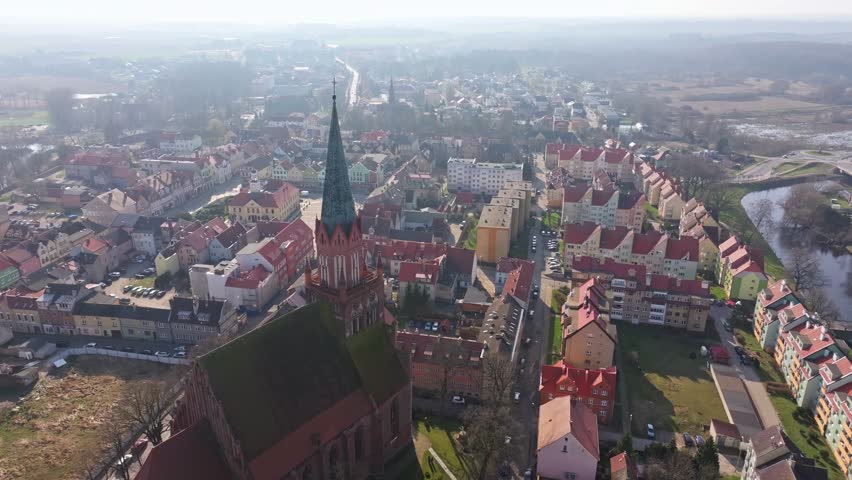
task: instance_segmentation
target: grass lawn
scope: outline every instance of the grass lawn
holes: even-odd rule
[[[762,190],[770,187],[758,185],[727,185],[726,188],[734,193],[731,206],[720,213],[720,220],[738,234],[742,238],[747,238],[756,229],[748,217],[741,203],[742,198],[749,193]],[[781,262],[760,233],[756,232],[752,235],[751,244],[762,250],[765,258],[765,270],[767,274],[777,279],[785,277],[786,272]]]
[[[658,208],[653,206],[649,203],[646,203],[645,206],[646,216],[647,214],[648,219],[655,220],[659,218],[659,215]]]
[[[78,356],[70,359],[69,365],[40,380],[14,411],[10,409],[0,414],[0,477],[7,479],[49,480],[54,479],[83,478],[82,470],[87,462],[103,458],[107,446],[105,437],[111,416],[117,412],[116,407],[126,398],[130,390],[137,388],[145,381],[160,381],[169,373],[169,367],[156,363],[98,356]]]
[[[832,156],[832,153],[824,151],[812,150],[811,150],[807,152],[808,154],[822,156]]]
[[[13,126],[17,126],[22,127],[34,125],[41,125],[49,123],[49,116],[47,111],[37,110],[33,111],[11,111],[0,116],[0,127]]]
[[[785,173],[802,165],[804,165],[798,162],[784,162],[776,166],[773,170],[775,174],[781,174]]]
[[[803,165],[799,168],[790,169],[783,172],[780,176],[787,177],[792,177],[808,175],[825,174],[831,174],[834,168],[832,165],[821,162],[810,162]]]
[[[560,224],[560,213],[556,211],[549,211],[543,215],[542,220],[542,224],[546,230],[558,231]]]
[[[714,299],[721,300],[727,300],[727,295],[723,287],[716,285],[710,287],[710,292]]]
[[[469,225],[467,228],[467,235],[464,244],[464,249],[474,250],[476,249],[477,227],[478,223],[478,219],[474,217],[468,218]]]
[[[467,478],[467,473],[459,457],[451,436],[460,430],[460,424],[455,421],[438,417],[428,417],[428,422],[421,418],[416,419],[416,427],[415,446],[421,468],[427,478],[434,479],[448,479],[443,470],[438,463],[434,461],[434,471],[429,466],[428,458],[430,455],[428,451],[429,447],[433,448],[437,454],[454,475],[460,478]]]
[[[844,477],[825,439],[821,434],[811,414],[807,414],[804,418],[799,419],[796,413],[797,406],[791,396],[770,392],[770,399],[780,418],[785,432],[796,446],[808,457],[814,459],[816,463],[827,468],[830,479],[842,480]]]
[[[698,355],[700,346],[709,343],[706,337],[684,332],[670,330],[655,326],[633,325],[626,322],[617,322],[619,341],[624,365],[619,366],[620,374],[625,375],[628,386],[629,407],[624,413],[633,415],[632,432],[644,438],[644,425],[650,423],[663,430],[702,433],[712,418],[726,419],[725,413],[714,383],[703,359]],[[697,358],[691,359],[689,355],[694,352]]]
[[[146,288],[154,288],[154,284],[156,279],[154,276],[150,276],[143,279],[135,279],[130,283],[131,285]]]

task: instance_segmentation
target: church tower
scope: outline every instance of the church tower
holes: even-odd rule
[[[362,236],[360,216],[356,214],[340,130],[335,95],[332,96],[333,102],[323,189],[323,201],[320,218],[316,220],[315,236],[317,259],[317,272],[306,269],[305,276],[306,293],[310,302],[327,302],[333,305],[336,316],[343,324],[346,336],[353,335],[384,318],[384,280],[381,266],[374,270],[367,269],[365,258],[365,252]]]
[[[393,107],[396,103],[395,93],[393,84],[393,80],[391,76],[390,80],[388,94],[388,104]]]

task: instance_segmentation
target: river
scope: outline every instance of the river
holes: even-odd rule
[[[771,228],[763,233],[764,237],[782,262],[787,265],[795,247],[803,247],[813,252],[817,259],[826,281],[826,285],[821,289],[833,300],[842,319],[847,322],[852,322],[852,289],[847,293],[847,280],[852,270],[852,255],[843,253],[839,254],[823,247],[806,236],[800,235],[791,236],[778,228]],[[784,186],[756,192],[749,193],[742,198],[742,205],[750,217],[754,206],[758,201],[764,198],[769,198],[775,206],[773,213],[774,223],[780,224],[783,214],[783,209],[780,204],[785,200],[792,186]]]

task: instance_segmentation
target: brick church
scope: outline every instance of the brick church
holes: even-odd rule
[[[316,220],[317,269],[305,271],[306,292],[312,303],[269,322],[195,360],[182,397],[173,414],[173,435],[152,450],[136,480],[173,480],[193,478],[263,480],[313,480],[391,478],[384,466],[396,455],[411,445],[411,384],[406,363],[394,351],[393,318],[385,309],[382,268],[368,270],[364,258],[360,218],[355,211],[341,139],[335,96],[333,105],[321,218]]]

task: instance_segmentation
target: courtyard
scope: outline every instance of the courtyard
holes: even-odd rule
[[[628,386],[629,405],[623,414],[632,416],[632,433],[645,438],[645,425],[650,423],[660,430],[676,432],[702,433],[712,418],[727,419],[724,409],[704,358],[699,355],[700,346],[709,344],[713,341],[704,336],[647,325],[634,325],[624,322],[617,322],[619,343],[622,361],[619,366],[619,375],[624,375]]]

